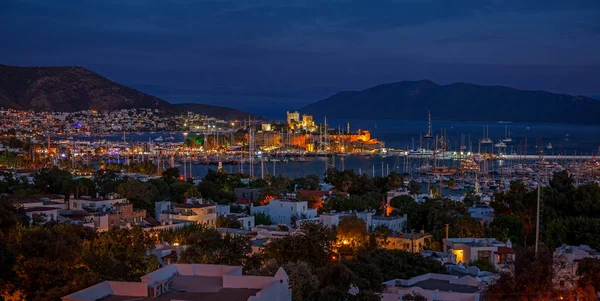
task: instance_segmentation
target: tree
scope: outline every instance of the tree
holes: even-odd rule
[[[179,171],[179,169],[175,167],[171,168],[168,168],[164,170],[162,174],[162,178],[166,183],[171,184],[179,180],[180,176]]]
[[[342,246],[346,246],[352,249],[355,249],[362,246],[366,243],[367,237],[366,223],[355,215],[345,216],[341,218],[338,225],[336,229],[337,233],[338,243],[342,243]]]
[[[457,183],[456,184],[456,179],[454,178],[450,178],[448,182],[448,187],[451,189],[455,188]]]
[[[501,215],[494,218],[494,219],[490,224],[490,236],[495,238],[501,241],[507,241],[510,237],[511,243],[520,243],[524,238],[524,225],[521,219],[515,215]]]
[[[234,265],[242,265],[244,261],[251,252],[251,242],[249,237],[240,235],[231,235],[227,234],[223,236],[215,229],[200,225],[186,238],[187,249],[181,253],[180,261],[184,263],[217,264]]]
[[[318,190],[319,188],[320,181],[320,177],[314,174],[310,174],[304,177],[294,179],[291,183],[291,187],[289,187],[289,190],[295,190],[293,189],[302,190]]]
[[[255,224],[258,225],[272,225],[273,223],[269,215],[266,214],[262,212],[259,212],[254,214],[255,220]]]
[[[23,295],[29,300],[58,300],[63,296],[91,285],[98,282],[96,274],[84,263],[82,250],[83,240],[90,237],[92,232],[81,227],[66,223],[54,225],[47,228],[37,227],[23,232],[13,250],[18,254],[16,263],[13,268],[17,278],[13,283],[12,294]]]
[[[437,273],[446,274],[448,270],[437,261],[433,259],[424,257],[417,253],[413,253],[397,250],[377,249],[372,251],[360,250],[355,258],[345,262],[358,277],[369,280],[372,272],[365,274],[364,271],[371,271],[374,269],[363,267],[366,265],[374,265],[381,274],[381,278],[377,276],[377,279],[383,279],[383,281],[372,282],[371,289],[373,289],[387,279],[408,279],[420,275],[428,273]]]
[[[142,276],[158,268],[158,259],[152,255],[147,255],[147,250],[153,248],[154,242],[147,232],[138,227],[134,227],[133,229],[119,228],[114,227],[103,233],[99,233],[96,239],[84,244],[84,248],[85,260],[90,269],[97,272],[101,280],[126,281],[136,281]]]
[[[409,191],[411,195],[416,195],[420,193],[421,189],[421,185],[418,183],[414,181],[410,181],[409,184]]]
[[[117,185],[117,173],[112,170],[99,170],[94,173],[94,180],[98,186],[100,192],[104,194],[116,191]]]
[[[384,225],[379,225],[381,226],[377,226],[373,231],[373,235],[374,234],[377,240],[377,243],[382,246],[385,246],[389,244],[389,242],[388,238],[393,235],[393,231],[386,226]]]
[[[403,296],[402,295],[402,300],[405,301],[427,301],[427,299],[423,296],[418,293],[414,292],[414,293],[407,294]]]
[[[492,206],[496,215],[508,215],[512,214],[517,216],[524,222],[524,237],[523,244],[527,246],[527,239],[535,230],[537,206],[537,192],[533,190],[531,191],[527,191],[523,182],[517,181],[512,181],[508,192],[495,194],[494,200],[490,205]]]
[[[221,228],[225,228],[240,229],[242,228],[242,224],[236,219],[225,216],[218,216],[216,222],[216,227]]]
[[[332,261],[334,256],[333,245],[336,239],[335,231],[318,222],[309,222],[303,223],[299,232],[290,235],[286,237],[275,240],[266,245],[264,249],[265,260],[274,260],[280,265],[292,262],[304,261],[313,267],[321,267]]]
[[[557,275],[553,259],[552,250],[542,248],[536,257],[533,248],[522,248],[517,250],[516,259],[513,270],[507,273],[502,273],[500,279],[488,288],[486,295],[486,300],[549,300],[558,299],[558,293],[561,293],[561,288],[553,280],[553,275]]]
[[[292,300],[307,301],[314,300],[317,291],[319,287],[319,280],[316,275],[312,272],[311,267],[305,262],[288,263],[283,266],[288,275],[292,292]]]

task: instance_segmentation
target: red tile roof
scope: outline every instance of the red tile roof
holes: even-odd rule
[[[296,193],[299,195],[301,195],[307,197],[316,197],[321,198],[328,195],[329,194],[327,191],[311,190],[300,190]]]
[[[237,201],[234,203],[241,205],[249,205],[250,203],[248,199],[244,197],[241,198]]]
[[[510,254],[516,254],[516,251],[514,249],[506,247],[501,247],[503,246],[499,247],[498,246],[497,254],[501,255]]]

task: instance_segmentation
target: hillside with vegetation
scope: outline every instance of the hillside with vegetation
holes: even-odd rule
[[[313,114],[318,117],[325,116],[335,119],[385,119],[408,120],[423,120],[427,118],[427,111],[431,110],[432,118],[438,120],[475,121],[494,122],[501,121],[524,122],[582,124],[600,124],[600,119],[596,118],[600,112],[600,101],[586,96],[575,96],[539,91],[529,91],[500,86],[487,86],[465,83],[456,83],[448,85],[440,85],[428,80],[406,81],[379,85],[360,91],[343,91],[299,109],[301,113]]]

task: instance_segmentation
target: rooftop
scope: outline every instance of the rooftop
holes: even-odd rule
[[[428,279],[416,283],[412,285],[408,286],[398,285],[404,287],[419,287],[423,289],[430,290],[436,290],[449,292],[468,293],[475,293],[480,291],[479,287],[452,283],[447,280],[432,279]]]
[[[58,208],[50,207],[31,207],[24,210],[27,212],[40,212],[49,211],[58,210]]]
[[[131,300],[133,297],[137,300],[151,300],[160,301],[183,300],[224,301],[222,300],[241,301],[245,301],[250,297],[255,295],[261,289],[226,288],[223,287],[223,281],[222,277],[216,276],[177,276],[171,283],[169,291],[157,297],[152,297],[135,298],[136,296],[129,296],[109,295],[97,300],[108,301],[118,301]]]
[[[505,244],[504,242],[496,240],[495,238],[446,238],[445,241],[467,245],[471,247],[478,247],[499,246],[504,246]]]
[[[215,206],[217,205],[208,204],[190,203],[186,203],[182,204],[175,204],[174,207],[179,208],[201,208]]]

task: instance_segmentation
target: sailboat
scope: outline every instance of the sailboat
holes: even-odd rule
[[[493,146],[496,146],[494,147],[501,148],[505,148],[508,146],[503,142],[505,141],[501,140]]]
[[[490,138],[489,137],[489,126],[485,126],[487,127],[484,127],[484,136],[481,141],[481,144],[489,144],[493,143],[492,139]]]
[[[505,137],[506,138],[502,139],[502,143],[503,142],[509,143],[513,141],[511,137],[510,136],[510,130],[507,131],[507,127],[505,127]]]
[[[551,143],[547,143],[549,144],[545,147],[550,150],[550,149],[554,148],[553,147]]]
[[[433,138],[432,133],[431,116],[430,112],[429,110],[428,119],[428,130],[427,134],[426,134],[422,137],[426,139],[431,139]]]

